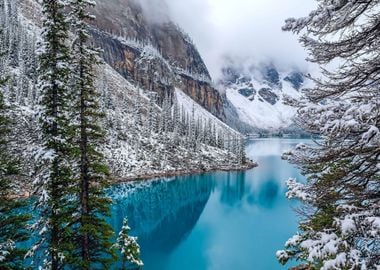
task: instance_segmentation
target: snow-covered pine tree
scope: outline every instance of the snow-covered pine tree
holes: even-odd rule
[[[126,217],[123,222],[122,228],[117,239],[116,247],[120,250],[122,257],[122,268],[120,268],[124,270],[131,269],[136,269],[136,265],[139,269],[144,265],[140,257],[140,248],[137,242],[137,238],[129,235],[131,230],[128,224],[128,220]]]
[[[179,133],[185,137],[187,133],[188,129],[187,128],[187,111],[185,109],[183,103],[181,106],[181,133]]]
[[[226,137],[225,144],[225,148],[227,152],[228,155],[227,156],[230,163],[231,163],[231,154],[233,149],[232,148],[232,138],[230,133],[228,132]]]
[[[205,144],[207,145],[211,145],[212,139],[212,124],[211,119],[208,119],[205,127]]]
[[[16,103],[17,101],[18,87],[18,83],[16,75],[17,74],[13,72],[8,75],[9,82],[8,80],[8,102],[12,103]]]
[[[203,144],[205,143],[205,137],[204,126],[204,122],[203,118],[199,117],[198,118],[198,133],[197,137],[199,142]]]
[[[199,138],[201,138],[201,119],[198,115],[198,117],[196,117],[195,126],[195,135],[198,141]]]
[[[54,270],[63,268],[66,264],[66,257],[72,253],[73,236],[69,226],[76,209],[76,204],[73,203],[72,198],[75,193],[76,185],[72,168],[71,154],[74,149],[72,142],[72,130],[70,126],[71,94],[69,85],[70,69],[70,50],[68,46],[68,28],[67,15],[65,11],[67,2],[60,0],[45,0],[41,1],[43,16],[43,30],[42,35],[43,39],[39,49],[39,90],[41,94],[39,118],[41,123],[41,135],[42,147],[36,154],[40,164],[39,176],[34,182],[35,187],[34,195],[38,196],[37,207],[40,213],[40,218],[35,225],[35,229],[39,231],[40,239],[31,250],[29,254],[42,256],[33,263],[40,267]]]
[[[109,92],[108,80],[107,82],[107,77],[104,73],[101,79],[101,86],[99,86],[100,90],[102,94],[102,98],[101,98],[104,102],[104,106],[105,110],[115,110],[114,101],[112,95],[110,90]]]
[[[211,128],[211,136],[210,145],[214,147],[217,145],[217,136],[216,127],[215,123],[212,123]]]
[[[177,131],[181,128],[179,127],[180,123],[180,111],[178,102],[177,98],[174,99],[173,110],[173,117],[172,115],[173,123],[173,130],[177,130]]]
[[[163,100],[162,107],[161,115],[160,119],[159,128],[160,133],[165,133],[167,129],[167,121],[166,117],[167,115],[166,113],[167,109],[166,95]]]
[[[137,127],[141,127],[143,126],[142,119],[142,105],[141,107],[142,99],[140,90],[138,87],[135,103],[135,111],[134,113],[136,129]]]
[[[167,122],[167,132],[172,132],[174,127],[172,113],[172,96],[170,95],[168,95],[167,98],[166,116]]]
[[[240,164],[244,164],[246,162],[245,145],[245,137],[243,136],[239,136],[239,149],[240,151],[239,156],[240,160]]]
[[[321,66],[323,77],[314,79],[315,86],[305,92],[305,99],[292,104],[298,107],[297,121],[305,130],[322,136],[322,140],[314,145],[301,144],[294,150],[284,155],[286,159],[300,167],[308,179],[307,184],[298,183],[294,180],[288,180],[289,191],[287,197],[300,199],[309,207],[300,225],[301,233],[297,234],[286,243],[286,250],[277,252],[278,257],[282,264],[293,258],[306,261],[312,269],[379,269],[380,263],[380,112],[380,52],[379,48],[380,38],[380,2],[376,0],[354,1],[341,1],[319,0],[317,9],[311,12],[309,16],[304,18],[287,20],[284,30],[302,34],[300,41],[310,54],[309,60]]]
[[[153,97],[150,97],[148,113],[148,128],[151,133],[156,133],[158,128],[157,115],[157,113],[155,107],[156,107],[155,100],[155,96],[151,96]]]
[[[190,123],[189,124],[189,133],[188,131],[189,137],[189,142],[191,149],[195,150],[196,148],[196,138],[197,140],[196,134],[196,130],[195,113],[195,109],[194,104],[192,108]]]
[[[172,130],[172,119],[171,100],[171,96],[168,94],[166,94],[163,102],[162,109],[161,120],[162,118],[162,130],[164,133],[171,132]]]
[[[13,197],[16,191],[13,182],[19,171],[19,167],[15,158],[13,158],[9,152],[8,141],[9,126],[10,122],[7,116],[7,107],[5,106],[3,94],[3,87],[5,82],[6,81],[0,78],[0,269],[23,269],[23,263],[26,250],[20,248],[15,245],[18,243],[27,240],[29,236],[29,233],[26,226],[30,217],[22,212],[21,208],[25,206],[24,202]]]
[[[87,22],[94,18],[89,13],[89,9],[95,5],[95,1],[83,0],[70,0],[71,16],[71,25],[74,38],[72,54],[74,92],[76,121],[75,132],[78,136],[76,145],[78,153],[77,158],[79,181],[78,199],[79,203],[78,222],[72,226],[77,234],[78,240],[75,244],[74,261],[74,268],[83,269],[109,269],[117,257],[111,239],[114,234],[110,225],[106,222],[105,218],[110,215],[110,209],[111,199],[106,196],[105,189],[109,183],[109,173],[107,165],[104,163],[103,156],[99,149],[105,134],[100,125],[103,114],[100,110],[99,103],[100,94],[94,86],[94,66],[98,61],[98,52],[89,43],[88,27]]]
[[[240,151],[239,136],[236,134],[234,134],[232,138],[233,138],[232,145],[232,151],[235,157],[234,163],[235,163],[239,164],[241,159],[240,158]]]
[[[173,113],[172,117],[173,129],[172,141],[174,145],[176,145],[180,142],[179,138],[181,130],[180,115],[179,107],[177,99],[174,100],[173,109]]]
[[[7,14],[9,31],[8,58],[8,62],[11,67],[14,68],[18,67],[19,61],[18,53],[19,51],[19,47],[20,41],[19,43],[20,35],[20,26],[18,22],[17,8],[16,1],[7,1]]]
[[[0,30],[1,28],[0,35],[0,52],[4,53],[3,57],[0,58],[0,76],[4,78],[4,74],[8,66],[6,65],[8,61],[9,41],[10,29],[9,24],[9,20],[7,10],[7,2],[4,0],[0,0]]]
[[[224,139],[225,141],[224,133],[222,129],[219,129],[218,131],[217,146],[218,148],[223,149],[224,149]]]
[[[19,68],[20,72],[19,76],[18,95],[17,101],[23,105],[30,105],[34,104],[35,100],[34,99],[36,95],[33,91],[34,85],[36,82],[37,76],[36,71],[37,65],[35,57],[35,50],[34,46],[35,42],[35,36],[28,34],[24,28],[21,28],[20,39]]]
[[[164,124],[165,119],[165,115],[162,109],[161,112],[159,116],[158,122],[158,126],[157,129],[159,134],[162,135],[164,132],[165,125]]]

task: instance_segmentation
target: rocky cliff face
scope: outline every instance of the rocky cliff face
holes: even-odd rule
[[[105,61],[124,77],[134,84],[146,90],[156,92],[158,97],[158,103],[162,102],[166,95],[173,95],[175,88],[179,88],[190,96],[198,103],[221,119],[225,118],[222,98],[219,93],[212,85],[209,73],[199,53],[189,37],[162,12],[159,15],[159,19],[152,20],[136,0],[98,0],[94,13],[97,19],[92,24],[92,31],[94,42],[104,50],[103,54]]]
[[[97,17],[92,23],[91,31],[94,43],[103,50],[102,56],[107,63],[131,83],[145,90],[157,93],[157,103],[161,104],[166,94],[174,97],[174,91],[177,87],[190,96],[197,102],[220,119],[225,121],[225,114],[223,106],[223,98],[218,91],[214,88],[207,68],[189,36],[170,20],[165,11],[161,11],[153,21],[136,0],[97,0],[97,6],[90,12]],[[25,17],[39,25],[41,16],[36,0],[19,1],[20,8]]]
[[[130,30],[137,29],[147,35],[146,40],[139,40],[120,35],[98,28],[97,23],[91,26],[92,40],[104,49],[103,56],[107,62],[94,66],[96,76],[95,85],[100,95],[99,104],[106,117],[100,123],[107,133],[102,149],[115,180],[164,175],[207,170],[229,166],[236,158],[235,154],[209,145],[197,143],[197,147],[189,146],[195,140],[190,140],[189,121],[192,109],[196,108],[195,117],[209,127],[216,140],[223,134],[228,138],[237,137],[236,133],[213,115],[209,111],[222,118],[224,114],[219,94],[211,85],[207,70],[191,42],[171,23],[173,33],[169,34],[182,38],[184,43],[179,45],[193,56],[192,60],[187,59],[187,55],[182,55],[168,45],[165,54],[160,52],[151,34],[147,34],[148,30],[159,26],[142,21],[138,25],[132,15]],[[30,190],[34,175],[36,163],[35,154],[39,152],[41,144],[37,110],[40,97],[38,83],[38,58],[37,54],[38,44],[41,34],[41,7],[38,0],[0,0],[0,35],[0,51],[6,52],[0,60],[0,77],[9,77],[8,84],[1,88],[9,108],[9,117],[12,121],[12,151],[19,156],[22,166],[22,176],[19,180],[26,191]],[[171,92],[176,99],[177,108],[181,108],[179,125],[183,132],[177,133],[168,125],[174,121],[167,102],[164,110],[153,103],[153,90],[158,94],[159,99]],[[117,16],[101,9],[97,11],[100,22],[112,18],[118,23]],[[112,1],[98,0],[108,8]],[[134,13],[139,19],[144,14]],[[174,56],[169,59],[170,51]],[[99,16],[101,10],[104,17]],[[159,38],[164,42],[164,36]]]

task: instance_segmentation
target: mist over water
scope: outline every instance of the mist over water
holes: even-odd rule
[[[282,249],[285,241],[297,231],[297,217],[293,210],[297,203],[285,199],[286,186],[285,182],[289,177],[302,178],[297,169],[281,159],[281,153],[297,144],[300,140],[267,139],[251,141],[247,147],[247,155],[260,163],[258,168],[245,172],[222,172],[173,178],[168,180],[161,180],[116,186],[113,190],[114,204],[112,208],[112,225],[119,231],[124,216],[128,216],[134,235],[138,235],[146,270],[217,270],[288,269],[278,264],[275,254],[278,249]]]

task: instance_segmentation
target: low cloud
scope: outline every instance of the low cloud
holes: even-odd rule
[[[166,0],[131,0],[140,3],[146,19],[150,22],[153,23],[164,23],[170,20],[169,12],[169,8],[167,4]]]
[[[288,17],[295,17],[306,16],[315,6],[315,0],[237,0],[233,1],[227,0],[166,0],[173,20],[180,24],[192,37],[211,72],[214,77],[218,77],[220,69],[223,64],[223,56],[227,55],[241,59],[250,59],[254,62],[271,62],[283,68],[295,67],[306,70],[306,54],[294,34],[281,32],[281,28]]]
[[[285,18],[305,16],[315,7],[315,0],[237,0],[233,1],[227,0],[139,0],[155,20],[163,16],[163,13],[168,12],[171,19],[180,25],[193,39],[214,78],[218,77],[224,62],[224,56],[231,56],[237,59],[250,59],[253,63],[266,62],[271,62],[282,68],[296,67],[302,69],[306,69],[307,65],[305,61],[306,55],[304,50],[299,44],[295,35],[281,31]]]

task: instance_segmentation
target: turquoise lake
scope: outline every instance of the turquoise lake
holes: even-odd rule
[[[294,209],[298,202],[286,200],[285,194],[287,190],[285,182],[289,177],[304,179],[296,168],[281,159],[281,154],[301,142],[301,140],[289,139],[259,139],[248,142],[246,150],[247,155],[259,164],[258,168],[244,172],[218,172],[137,183],[117,185],[111,192],[115,203],[112,208],[112,225],[119,232],[123,218],[127,216],[134,236],[138,236],[144,263],[144,270],[265,270],[288,269],[290,265],[282,266],[277,262],[275,254],[277,250],[282,249],[285,241],[297,231],[297,217]]]

